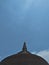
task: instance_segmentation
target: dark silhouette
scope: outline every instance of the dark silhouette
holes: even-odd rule
[[[6,58],[2,60],[0,65],[49,65],[47,61],[42,58],[41,57],[34,54],[31,54],[27,49],[25,41],[22,49],[23,50],[18,53],[10,56],[9,56]]]

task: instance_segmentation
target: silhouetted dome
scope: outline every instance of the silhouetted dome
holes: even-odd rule
[[[28,52],[27,49],[25,42],[22,50],[22,51],[18,53],[8,57],[1,61],[2,65],[48,65],[48,63],[42,58],[41,57],[34,54],[30,54],[32,53]]]

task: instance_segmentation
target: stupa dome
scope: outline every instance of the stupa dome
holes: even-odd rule
[[[22,49],[23,50],[18,53],[10,56],[9,56],[1,61],[1,64],[4,65],[49,65],[46,60],[41,57],[34,54],[31,54],[27,49],[26,44],[25,42]]]

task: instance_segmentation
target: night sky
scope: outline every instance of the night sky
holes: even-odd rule
[[[43,53],[46,49],[46,52],[48,50],[47,54],[48,52],[49,54],[49,0],[0,0],[0,60],[8,56],[16,53],[20,51],[21,51],[21,50],[23,46],[24,41],[25,41],[29,51],[32,52],[36,52],[37,54],[41,52],[42,51]],[[47,58],[49,59],[48,56]]]

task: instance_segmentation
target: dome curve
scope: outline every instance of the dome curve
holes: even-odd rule
[[[34,65],[36,65],[34,64],[39,65],[39,64],[42,65],[48,65],[48,64],[44,59],[39,56],[32,54],[16,54],[11,56],[10,56],[1,61],[3,63],[6,65],[23,65],[21,64],[27,65],[31,65],[29,64]]]
[[[9,56],[1,61],[2,65],[49,65],[46,60],[45,60],[41,57],[34,54],[31,54],[27,49],[25,43],[22,50],[22,51],[19,52],[19,53]],[[25,46],[25,47],[24,48],[24,46]]]

